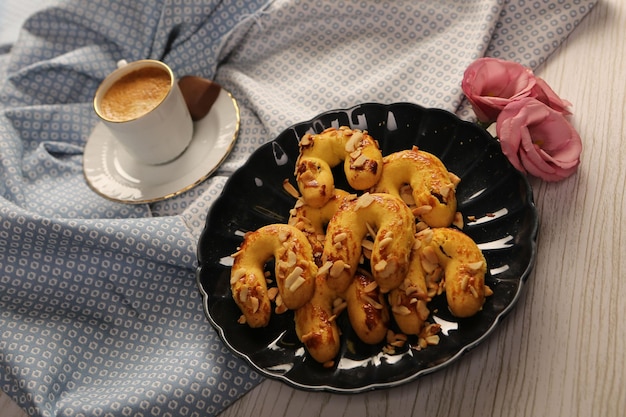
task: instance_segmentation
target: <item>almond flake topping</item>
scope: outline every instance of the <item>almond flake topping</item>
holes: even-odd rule
[[[420,232],[429,228],[429,227],[425,222],[421,221],[420,221],[416,223],[416,228],[417,232]]]
[[[483,266],[484,262],[481,260],[471,263],[470,263],[467,265],[470,270],[476,272],[474,271],[479,271]]]
[[[285,191],[293,197],[299,199],[300,195],[297,189],[290,183],[288,179],[284,179],[286,180],[283,180],[283,187]]]
[[[449,186],[442,186],[439,191],[440,191],[440,193],[444,199],[447,199],[450,193],[451,189],[452,188],[448,185]]]
[[[352,166],[356,168],[359,168],[365,165],[365,164],[368,160],[368,157],[365,155],[361,154],[353,161]]]
[[[381,310],[385,307],[377,301],[375,300],[371,297],[367,295],[363,295],[363,299],[369,304],[373,306],[374,308],[378,310]]]
[[[259,299],[256,297],[250,297],[251,306],[252,308],[252,312],[255,313],[258,311],[260,304]]]
[[[421,205],[423,206],[419,206],[413,209],[412,210],[413,215],[418,216],[426,214],[432,211],[432,206],[428,205]]]
[[[440,340],[440,339],[439,335],[432,335],[425,338],[425,339],[428,345],[438,345]]]
[[[391,237],[386,237],[380,241],[379,247],[381,250],[388,246],[389,244],[393,242],[393,238]]]
[[[433,237],[433,232],[431,228],[426,228],[416,234],[416,237],[422,240],[427,244],[430,243]]]
[[[433,272],[437,269],[438,264],[430,262],[428,259],[422,258],[419,260],[424,271],[428,274],[429,274]]]
[[[473,297],[477,299],[479,298],[479,296],[478,292],[475,287],[470,285],[469,287],[470,291],[471,292]]]
[[[435,249],[430,246],[426,246],[422,251],[422,254],[424,258],[433,264],[438,264],[439,260],[435,251]]]
[[[311,144],[312,140],[312,136],[310,133],[306,133],[301,139],[300,142],[300,146],[307,146]]]
[[[246,303],[248,298],[249,287],[247,286],[242,286],[241,290],[239,294],[239,299],[242,303]]]
[[[333,242],[336,243],[342,242],[347,239],[348,236],[346,232],[342,232],[337,234],[333,237]]]
[[[377,234],[375,229],[368,223],[366,221],[366,225],[368,232],[368,234],[373,238],[375,238]]]
[[[430,315],[430,311],[427,306],[427,303],[421,300],[419,300],[416,308],[418,316],[421,320],[425,321],[428,317]]]
[[[347,302],[341,298],[337,298],[333,303],[333,309],[332,311],[333,315],[339,315],[346,307],[347,309]]]
[[[489,296],[493,295],[493,291],[488,285],[484,285],[484,288],[485,296]]]
[[[302,272],[303,274],[303,269],[298,266],[293,269],[293,270],[287,277],[285,280],[285,286],[289,289],[291,290],[291,288],[294,284],[297,279],[302,277],[301,276]]]
[[[359,197],[357,202],[355,205],[355,211],[361,208],[365,208],[372,204],[374,201],[374,197],[368,192],[365,193]]]
[[[290,234],[288,231],[285,231],[283,230],[279,232],[278,238],[281,243],[285,243],[288,239]]]
[[[354,131],[350,138],[347,142],[345,146],[345,150],[347,153],[351,153],[355,151],[357,149],[357,145],[359,141],[363,138],[363,133],[359,131]]]
[[[245,268],[239,268],[233,273],[230,280],[230,284],[234,284],[242,277],[246,274],[246,272]]]
[[[363,239],[361,243],[361,245],[364,249],[369,250],[371,251],[373,248],[373,243],[372,241],[367,239]]]
[[[301,276],[298,276],[289,287],[289,289],[291,292],[295,292],[306,280]]]
[[[380,272],[384,270],[387,266],[388,264],[386,260],[381,260],[374,266],[374,270],[378,272]]]
[[[457,186],[461,181],[460,177],[450,172],[449,171],[449,175],[450,181],[454,184],[452,185]]]
[[[369,293],[377,289],[378,288],[378,284],[376,281],[372,281],[364,287],[363,287],[362,291],[365,293]]]
[[[396,314],[403,316],[409,315],[411,314],[411,310],[407,307],[403,305],[397,305],[392,307],[392,311]]]
[[[291,251],[288,251],[287,253],[287,257],[286,266],[288,267],[292,267],[296,264],[297,260],[297,256],[295,252]]]
[[[464,291],[467,289],[469,282],[469,277],[468,275],[464,275],[461,281],[461,285],[460,286],[462,291]]]
[[[278,288],[276,287],[272,287],[268,289],[267,293],[270,300],[274,301],[278,295]]]
[[[315,180],[315,176],[311,171],[307,170],[303,172],[298,176],[298,180],[307,183]]]
[[[332,265],[329,272],[331,277],[335,278],[339,277],[344,270],[346,265],[345,264],[342,260],[336,260]]]
[[[318,270],[317,276],[322,275],[326,273],[330,270],[333,265],[333,262],[331,261],[326,261]]]

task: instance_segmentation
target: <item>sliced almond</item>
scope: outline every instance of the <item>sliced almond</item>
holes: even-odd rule
[[[378,284],[376,281],[372,281],[364,287],[363,288],[362,290],[364,293],[368,293],[372,292],[378,288]]]
[[[392,307],[392,309],[393,313],[403,316],[409,315],[411,314],[411,310],[407,307],[403,305],[396,305]]]
[[[297,189],[292,185],[288,179],[284,179],[286,180],[283,180],[283,189],[294,198],[299,199],[300,195]]]
[[[472,263],[467,264],[468,268],[472,271],[474,272],[478,271],[482,269],[484,265],[484,261],[480,260]]]
[[[345,263],[341,260],[336,260],[332,265],[330,269],[329,273],[331,277],[336,278],[340,276],[343,272],[345,268]]]
[[[260,305],[259,299],[256,297],[250,297],[250,301],[253,314],[254,312],[255,314],[258,310]]]
[[[246,272],[245,268],[239,268],[231,274],[230,285],[235,284],[238,280],[244,276],[245,276]]]
[[[428,205],[421,205],[423,206],[419,206],[413,209],[412,212],[414,216],[420,216],[428,213],[432,211],[432,206]]]

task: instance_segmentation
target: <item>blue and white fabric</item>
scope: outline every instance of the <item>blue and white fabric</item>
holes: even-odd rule
[[[487,55],[517,61],[534,68],[540,66],[588,13],[596,0],[481,0],[313,1],[279,0],[70,0],[48,3],[24,22],[15,39],[0,45],[0,388],[32,416],[215,415],[263,380],[260,376],[226,349],[206,319],[195,279],[197,241],[209,210],[230,174],[255,150],[291,124],[310,119],[320,112],[367,102],[409,102],[446,109],[469,119],[471,115],[459,89],[462,73],[472,60]],[[229,158],[210,179],[179,197],[153,204],[127,205],[106,200],[89,189],[82,172],[82,151],[97,120],[90,104],[97,85],[121,59],[132,60],[151,57],[167,62],[179,76],[193,74],[216,80],[233,94],[241,108],[241,134]],[[20,1],[3,2],[5,8]]]

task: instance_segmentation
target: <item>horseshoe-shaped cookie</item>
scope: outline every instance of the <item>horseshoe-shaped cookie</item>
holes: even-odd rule
[[[412,251],[409,270],[404,280],[401,285],[391,291],[389,295],[389,302],[394,319],[400,330],[407,335],[418,335],[422,329],[424,324],[430,313],[427,303],[431,300],[427,290],[426,277],[422,264],[419,245],[415,245]]]
[[[347,305],[347,311],[350,323],[352,328],[360,340],[368,344],[375,344],[384,340],[386,336],[390,321],[389,313],[386,298],[380,291],[376,282],[371,275],[362,270],[358,270],[344,295]]]
[[[325,277],[318,275],[315,281],[315,290],[311,299],[301,307],[295,311],[294,316],[296,333],[299,339],[305,346],[308,353],[318,362],[323,364],[328,363],[336,357],[340,349],[340,332],[335,319],[334,307],[334,303],[337,298],[337,293],[328,287]]]
[[[366,193],[356,199],[344,201],[327,226],[322,263],[319,273],[328,275],[328,285],[339,293],[343,293],[349,286],[360,262],[362,251],[362,242],[369,233],[374,239],[371,257],[371,271],[382,292],[386,293],[396,287],[403,281],[408,269],[411,249],[414,243],[415,219],[410,209],[400,198],[387,194],[374,194]]]
[[[459,230],[452,228],[434,228],[429,232],[416,235],[421,243],[420,250],[424,269],[436,268],[438,264],[443,269],[444,288],[449,309],[452,314],[457,317],[468,317],[472,316],[481,310],[485,301],[485,297],[491,294],[491,290],[485,285],[486,261],[480,249],[471,238]]]
[[[303,232],[308,238],[313,250],[313,254],[315,261],[319,264],[323,251],[326,230],[326,227],[330,220],[338,210],[343,200],[351,195],[344,191],[336,188],[334,195],[321,207],[313,207],[305,203],[304,199],[300,198],[297,200],[295,206],[291,209],[288,224],[297,228]]]
[[[317,267],[313,261],[312,249],[305,235],[295,227],[284,224],[270,224],[245,235],[244,240],[234,258],[230,281],[233,298],[245,317],[247,324],[251,327],[264,327],[269,323],[271,312],[271,306],[264,269],[265,263],[273,257],[275,260],[275,278],[279,293],[285,306],[290,309],[297,309],[306,303],[313,296]]]
[[[396,152],[384,157],[382,175],[378,183],[372,188],[370,192],[387,193],[400,197],[400,190],[403,185],[408,184],[412,187],[412,195],[415,205],[414,214],[431,227],[447,227],[453,222],[457,207],[456,196],[456,186],[459,180],[456,176],[448,172],[441,160],[434,155],[420,150],[415,147],[413,149]]]
[[[300,141],[300,153],[297,160],[294,174],[296,178],[299,190],[305,202],[312,207],[322,207],[333,196],[335,187],[333,174],[331,169],[343,161],[346,178],[351,187],[356,190],[365,190],[375,185],[381,176],[383,159],[377,142],[365,131],[344,127],[337,129],[331,127],[318,134],[305,134]]]

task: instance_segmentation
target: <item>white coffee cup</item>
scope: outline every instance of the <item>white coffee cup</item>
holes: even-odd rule
[[[188,109],[173,72],[165,63],[155,60],[139,60],[129,63],[121,61],[117,69],[105,78],[96,91],[93,104],[96,113],[104,124],[130,157],[141,163],[152,165],[164,164],[175,159],[183,153],[188,146],[193,136],[193,123]]]

